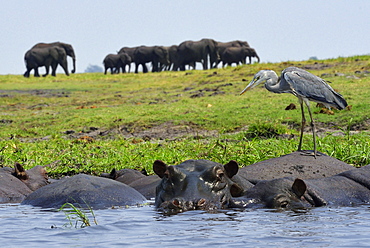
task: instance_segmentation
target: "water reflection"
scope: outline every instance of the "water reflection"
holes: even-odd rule
[[[337,208],[315,208],[304,211],[274,211],[263,209],[233,209],[221,210],[211,213],[199,210],[186,212],[170,216],[164,215],[151,206],[116,209],[96,210],[95,214],[99,224],[81,229],[62,227],[67,221],[63,212],[50,211],[17,204],[0,205],[0,241],[3,247],[21,247],[25,244],[29,247],[46,247],[97,246],[101,247],[120,246],[161,247],[174,246],[197,246],[202,247],[210,245],[225,246],[280,246],[284,247],[291,246],[368,246],[370,238],[367,234],[370,230],[370,217],[369,206]]]

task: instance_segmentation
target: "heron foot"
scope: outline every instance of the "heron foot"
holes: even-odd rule
[[[314,156],[315,160],[317,156],[321,156],[321,154],[316,152],[312,150],[299,150],[301,153],[301,155],[306,156]]]

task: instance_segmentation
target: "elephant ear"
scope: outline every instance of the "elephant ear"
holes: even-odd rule
[[[62,60],[66,59],[66,53],[64,49],[59,47],[55,47],[56,49],[56,51],[58,55],[57,56],[59,57],[56,57],[56,60]]]
[[[54,47],[50,47],[49,49],[49,53],[51,57],[55,60],[59,60],[58,59],[60,55],[59,54],[59,49],[61,49],[55,46]]]
[[[153,50],[155,55],[160,57],[163,56],[164,53],[163,48],[162,48],[158,46],[155,46]]]

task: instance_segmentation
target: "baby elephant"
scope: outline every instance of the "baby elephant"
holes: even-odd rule
[[[128,71],[130,71],[130,66],[130,65],[132,61],[130,56],[126,53],[122,53],[118,54],[108,54],[105,58],[103,62],[105,69],[104,74],[106,74],[109,68],[112,74],[121,72],[120,71],[121,68],[124,74],[126,71],[126,65],[128,65],[129,67]]]

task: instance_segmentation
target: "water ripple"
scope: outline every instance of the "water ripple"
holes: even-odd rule
[[[202,211],[191,211],[171,216],[166,216],[155,210],[153,206],[135,207],[124,209],[111,209],[94,211],[98,224],[83,228],[77,228],[65,225],[68,221],[64,213],[15,204],[2,204],[0,208],[0,244],[5,247],[23,247],[26,243],[28,247],[116,247],[120,246],[139,247],[151,247],[190,246],[194,247],[219,246],[268,247],[266,246],[283,247],[293,246],[304,247],[308,246],[323,247],[352,246],[368,246],[370,238],[367,234],[370,230],[370,217],[369,206],[333,208],[317,208],[299,213],[291,211],[280,212],[262,209],[252,210],[222,210],[215,213],[209,213]]]

